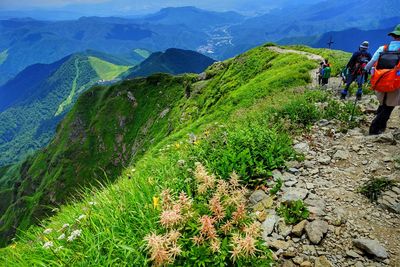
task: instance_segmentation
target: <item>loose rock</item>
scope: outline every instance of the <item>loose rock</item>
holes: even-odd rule
[[[321,241],[324,235],[327,233],[328,229],[328,223],[324,221],[320,220],[316,220],[312,222],[307,224],[305,227],[306,232],[309,239],[313,244],[319,244]]]
[[[384,259],[388,258],[388,254],[386,250],[378,241],[370,239],[354,239],[353,242],[354,246],[366,252],[367,253],[376,257]]]

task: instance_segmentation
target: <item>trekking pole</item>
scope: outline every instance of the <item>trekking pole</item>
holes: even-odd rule
[[[351,122],[353,119],[356,107],[358,100],[356,96],[354,103],[351,114],[349,122]]]

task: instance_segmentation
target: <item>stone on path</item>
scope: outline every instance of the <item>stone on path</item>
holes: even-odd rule
[[[319,256],[321,257],[318,257],[315,261],[314,267],[333,267],[332,263],[324,256]]]
[[[269,215],[266,220],[262,223],[261,227],[262,231],[262,237],[265,241],[267,239],[269,235],[273,232],[275,225],[279,219],[280,218],[276,215]]]
[[[256,204],[264,199],[268,197],[266,193],[264,191],[260,190],[256,190],[256,191],[252,193],[249,199],[250,203],[252,204]]]
[[[288,188],[284,193],[282,197],[282,202],[290,202],[299,200],[303,200],[307,197],[308,193],[308,191],[307,189],[299,188]]]
[[[294,147],[293,147],[296,152],[305,154],[308,153],[309,149],[309,145],[307,143],[303,142],[301,143],[297,143],[299,144],[294,145]]]
[[[328,229],[328,223],[325,221],[317,219],[317,220],[314,221],[307,224],[305,227],[306,232],[309,239],[313,244],[319,244],[321,241],[324,235],[327,233]]]
[[[378,241],[369,239],[354,239],[353,242],[354,246],[364,251],[373,256],[384,259],[388,258],[388,254],[386,250]]]

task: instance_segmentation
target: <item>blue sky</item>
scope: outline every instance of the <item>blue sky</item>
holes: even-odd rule
[[[318,2],[318,0],[216,0],[140,0],[0,0],[0,10],[53,10],[69,12],[73,12],[85,15],[119,15],[123,16],[147,13],[156,11],[164,7],[179,6],[187,6],[189,5],[211,10],[221,11],[234,10],[243,13],[262,13],[274,8],[280,7],[288,4],[292,5],[307,2]]]

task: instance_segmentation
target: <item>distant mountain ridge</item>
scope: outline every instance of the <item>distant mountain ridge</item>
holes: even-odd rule
[[[126,78],[145,77],[155,73],[183,74],[184,73],[199,73],[205,70],[210,65],[215,62],[215,60],[194,51],[172,48],[167,50],[164,52],[158,52],[151,54],[148,58],[138,65],[132,68]]]
[[[78,20],[60,21],[41,21],[29,19],[18,19],[0,20],[0,85],[28,66],[37,63],[49,63],[54,62],[70,54],[89,49],[120,56],[130,60],[131,65],[140,63],[144,58],[133,50],[138,49],[145,49],[149,51],[161,51],[173,47],[184,49],[196,50],[200,46],[205,45],[210,37],[208,32],[215,27],[228,26],[243,21],[244,17],[234,12],[212,12],[190,7],[172,8],[164,9],[157,13],[141,18],[93,17],[82,17]],[[1,53],[4,53],[4,61],[1,63]]]
[[[333,41],[331,48],[348,52],[353,52],[357,50],[360,44],[364,41],[369,41],[369,51],[372,53],[376,51],[380,45],[389,43],[392,39],[387,34],[393,30],[394,26],[389,28],[384,29],[370,30],[362,30],[355,28],[348,29],[341,31],[334,31],[325,33],[321,35],[287,38],[278,41],[279,44],[285,45],[289,45],[302,44],[311,46],[317,48],[325,48],[329,45],[326,44],[331,40]]]

